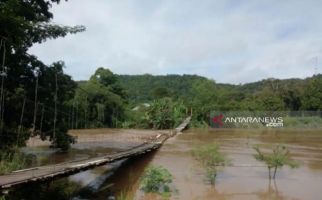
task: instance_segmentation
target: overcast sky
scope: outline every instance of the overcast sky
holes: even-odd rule
[[[35,46],[29,51],[48,64],[58,60],[64,60],[67,67],[65,71],[76,80],[87,80],[99,65],[110,69],[116,74],[198,74],[225,83],[244,83],[271,77],[279,78],[302,77],[312,76],[315,66],[321,74],[322,50],[322,1],[318,0],[244,0],[156,0],[70,0],[52,8],[55,23],[67,25],[83,25],[87,28],[85,32],[46,42]]]

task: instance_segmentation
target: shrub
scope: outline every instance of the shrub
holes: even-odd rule
[[[171,100],[167,98],[163,98],[165,99],[156,100],[153,102],[149,108],[147,113],[150,123],[154,129],[166,129],[171,128],[174,126],[173,109],[173,104]]]
[[[282,168],[285,164],[286,165],[292,168],[298,167],[298,165],[295,161],[291,159],[290,152],[286,147],[282,145],[278,145],[276,146],[272,149],[272,153],[265,153],[260,149],[258,145],[257,145],[253,147],[255,149],[256,153],[255,155],[254,153],[254,158],[259,161],[265,162],[268,168],[269,174],[269,179],[273,178],[274,179],[275,179],[277,170],[278,168]],[[274,170],[273,177],[271,175],[271,169],[273,169]]]
[[[210,184],[214,185],[215,183],[216,178],[218,169],[218,167],[226,165],[227,161],[225,157],[222,153],[219,152],[219,145],[215,143],[211,144],[208,144],[197,148],[192,151],[193,156],[197,159],[206,170],[206,177]]]
[[[27,162],[27,159],[25,155],[19,152],[18,152],[12,151],[14,152],[4,152],[0,153],[0,174],[4,174],[9,173],[13,171],[21,169],[25,167]]]
[[[167,169],[164,168],[160,166],[149,166],[145,171],[143,176],[141,180],[141,188],[144,192],[149,193],[156,193],[160,194],[164,196],[170,195],[171,191],[169,184],[172,182],[172,176]]]
[[[299,117],[285,117],[283,118],[284,124],[285,127],[294,128],[321,128],[322,126],[322,118],[317,116],[313,116],[307,117],[309,116],[301,117],[297,116]]]

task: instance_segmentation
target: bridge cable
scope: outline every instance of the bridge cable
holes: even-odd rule
[[[35,93],[34,108],[34,112],[33,123],[32,132],[33,136],[35,134],[36,124],[37,117],[38,101],[38,83],[39,77],[38,79],[39,73],[38,69],[36,69],[35,73],[34,71],[36,78]]]
[[[1,84],[0,101],[0,118],[1,134],[3,130],[3,119],[4,101],[3,103],[4,99],[4,77],[7,76],[5,64],[6,54],[6,41],[3,39],[1,39],[1,48],[3,45],[3,51],[2,62],[0,74],[1,78]]]
[[[57,96],[58,88],[57,77],[57,73],[56,71],[55,78],[55,99],[54,97],[55,102],[55,106],[54,119],[53,133],[54,147],[55,148],[56,146],[56,142],[58,142],[54,140],[56,140],[56,128],[57,112]]]
[[[40,128],[40,133],[42,133],[43,120],[44,116],[44,104],[42,104],[41,118],[40,123],[40,127],[39,130]]]
[[[23,120],[24,113],[26,100],[26,96],[24,96],[22,108],[20,119],[17,136],[17,147],[18,145],[18,144],[21,132]]]

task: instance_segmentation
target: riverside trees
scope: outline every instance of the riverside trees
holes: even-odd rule
[[[59,110],[66,110],[66,101],[72,97],[76,88],[76,84],[71,78],[63,72],[64,62],[56,62],[49,66],[46,65],[35,56],[28,53],[28,49],[35,43],[42,43],[49,39],[53,39],[75,33],[81,32],[86,29],[82,26],[73,26],[75,27],[56,25],[51,22],[53,15],[49,10],[52,5],[60,2],[57,0],[53,0],[47,1],[43,0],[33,1],[11,0],[5,0],[0,2],[0,38],[1,40],[0,57],[2,81],[1,90],[1,131],[0,148],[5,149],[9,148],[13,145],[23,145],[24,141],[32,134],[43,133],[51,137],[56,147],[67,148],[65,141],[71,139],[66,136],[67,124],[66,116],[62,112],[58,112],[56,122],[58,124],[56,136],[64,139],[56,140],[53,134],[53,113],[55,94],[55,89],[59,90],[56,103]],[[41,122],[40,117],[43,109],[45,116]],[[59,88],[55,87],[56,82]]]
[[[124,120],[125,116],[126,100],[126,94],[122,87],[118,84],[117,77],[109,69],[105,69],[101,67],[96,70],[96,71],[91,77],[89,81],[79,85],[74,98],[69,101],[69,105],[73,107],[75,111],[75,113],[77,108],[77,113],[74,114],[74,118],[77,118],[74,123],[73,128],[94,128],[107,126],[108,127],[115,127],[120,126],[120,123]]]

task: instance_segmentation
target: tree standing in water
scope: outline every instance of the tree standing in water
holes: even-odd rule
[[[213,144],[208,144],[197,148],[192,151],[193,156],[197,159],[206,170],[206,177],[208,181],[209,181],[212,186],[213,184],[214,186],[217,175],[218,167],[223,166],[227,164],[227,160],[223,154],[219,152],[219,145],[215,143],[211,143]]]
[[[275,179],[277,170],[278,168],[282,168],[285,165],[289,166],[290,168],[294,168],[298,167],[298,164],[292,159],[290,155],[290,151],[283,145],[278,145],[273,148],[272,153],[265,153],[260,149],[258,145],[257,145],[253,147],[256,152],[256,154],[254,154],[254,158],[259,161],[263,162],[267,165],[269,173],[269,179]],[[274,169],[273,176],[271,176],[271,170]]]

